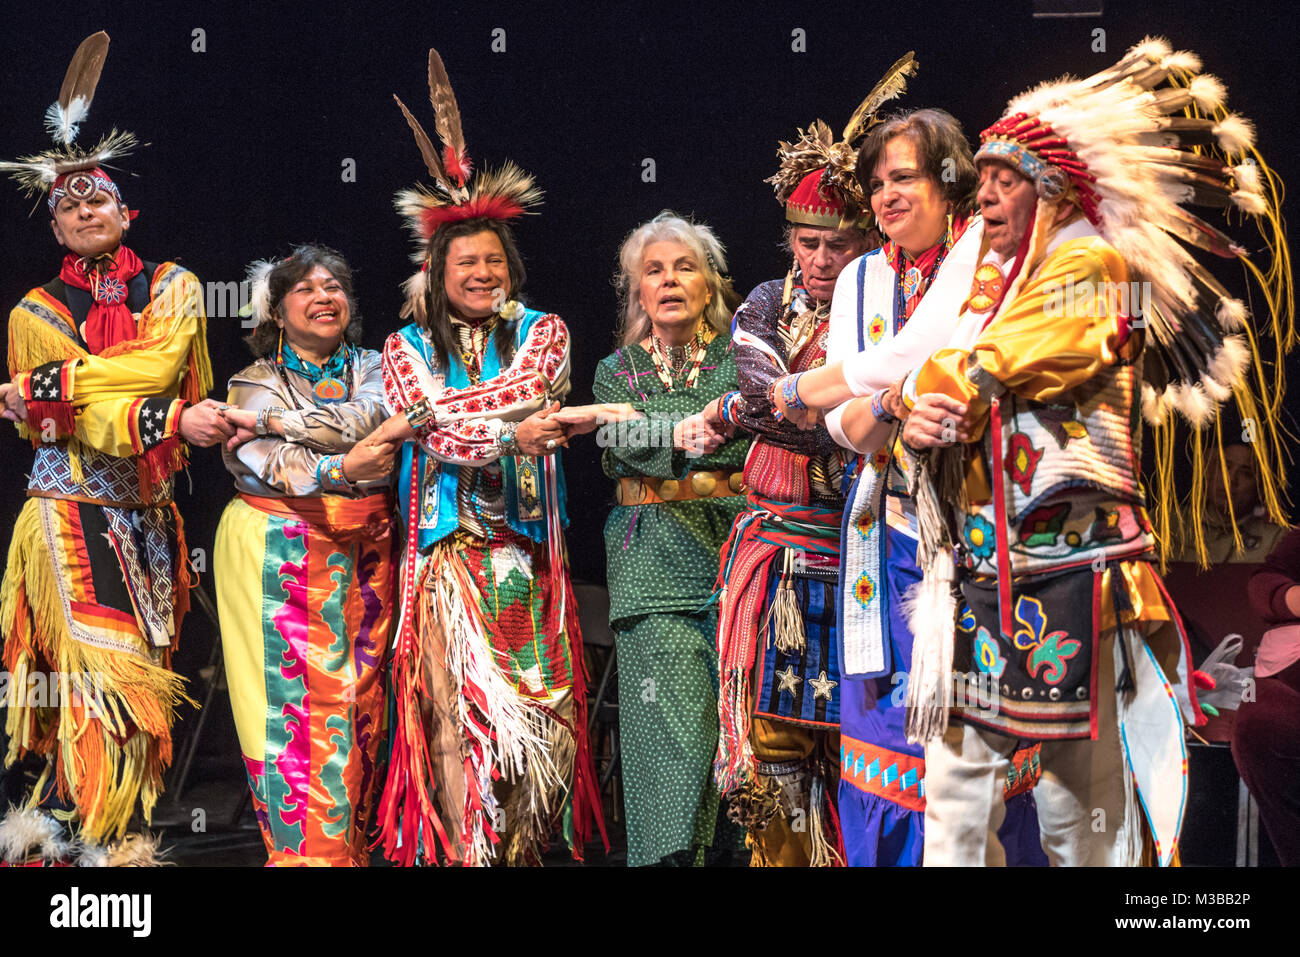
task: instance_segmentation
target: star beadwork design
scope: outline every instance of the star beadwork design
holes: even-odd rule
[[[798,685],[803,679],[795,673],[792,665],[787,665],[786,669],[775,673],[779,683],[779,691],[788,691],[792,694],[797,694],[798,689]]]
[[[817,678],[809,679],[809,684],[814,690],[814,697],[830,700],[832,696],[832,689],[837,686],[838,682],[829,679],[826,671],[822,670]]]

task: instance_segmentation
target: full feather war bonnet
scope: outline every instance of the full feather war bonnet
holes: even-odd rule
[[[1280,491],[1285,485],[1285,430],[1280,423],[1287,353],[1296,343],[1292,274],[1280,204],[1283,185],[1256,148],[1254,124],[1226,108],[1226,89],[1216,77],[1201,72],[1201,59],[1190,51],[1174,51],[1164,39],[1148,38],[1131,48],[1117,64],[1086,79],[1061,78],[1012,98],[1003,117],[983,132],[975,161],[995,159],[1011,165],[1035,183],[1039,199],[1032,236],[1018,283],[1040,260],[1050,236],[1048,205],[1074,202],[1127,265],[1131,288],[1141,288],[1140,311],[1128,304],[1130,327],[1144,332],[1142,414],[1153,428],[1156,475],[1150,491],[1163,558],[1185,543],[1204,561],[1205,465],[1213,456],[1227,481],[1222,403],[1234,400],[1242,425],[1242,439],[1253,451],[1261,500],[1271,521],[1285,524]],[[1247,286],[1257,292],[1255,317],[1200,260],[1206,255],[1241,264]],[[1214,213],[1254,222],[1269,260],[1263,268],[1251,261],[1247,248],[1205,218]],[[1190,427],[1186,440],[1194,476],[1190,497],[1184,501],[1174,487],[1174,421],[1169,412],[1178,411]],[[1238,516],[1229,514],[1239,549]],[[1211,210],[1199,216],[1189,206]]]
[[[103,169],[111,161],[129,154],[138,144],[133,133],[113,129],[88,151],[74,144],[81,125],[87,119],[107,54],[110,37],[101,30],[83,40],[72,57],[57,99],[45,112],[44,125],[56,145],[52,148],[12,161],[0,161],[0,171],[8,172],[28,197],[48,193],[51,214],[61,196],[68,192],[78,198],[86,198],[98,190],[109,191],[121,205],[122,199],[116,185]]]
[[[427,281],[427,259],[429,242],[440,227],[448,224],[478,218],[508,222],[528,213],[541,202],[542,192],[536,185],[533,176],[509,161],[498,169],[475,172],[465,145],[460,114],[448,74],[436,49],[430,49],[428,57],[428,85],[436,132],[442,144],[441,153],[415,117],[395,93],[394,97],[413,135],[433,184],[400,190],[394,201],[418,245],[411,258],[422,267],[403,284],[406,300],[401,312],[402,317],[417,316],[423,311]]]

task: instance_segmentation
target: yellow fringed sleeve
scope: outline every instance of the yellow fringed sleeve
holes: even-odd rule
[[[125,398],[95,402],[77,410],[73,437],[82,443],[102,452],[121,457],[141,454],[147,450],[139,423],[141,400]],[[171,404],[162,421],[163,427],[159,436],[159,442],[171,437],[179,431],[180,416],[186,406],[184,400],[176,399]]]
[[[1014,301],[983,331],[971,350],[949,348],[936,351],[918,372],[915,394],[941,393],[968,404],[974,442],[980,440],[990,407],[969,375],[976,364],[1010,391],[1029,399],[1048,403],[1095,376],[1102,368],[1117,362],[1120,339],[1115,303],[1128,303],[1127,270],[1117,252],[1099,236],[1064,242],[1044,263],[1040,273],[1024,283]]]

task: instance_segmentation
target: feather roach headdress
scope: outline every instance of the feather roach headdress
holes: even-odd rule
[[[411,258],[415,263],[425,264],[429,239],[445,224],[476,218],[510,221],[524,214],[540,203],[542,195],[532,176],[508,161],[499,170],[474,173],[463,135],[460,115],[453,90],[441,58],[436,49],[430,49],[428,60],[428,82],[436,132],[443,145],[440,153],[421,125],[398,97],[394,97],[413,134],[433,184],[398,191],[394,204],[406,221],[418,245]],[[407,280],[408,302],[423,298],[423,270]]]
[[[1282,186],[1255,148],[1252,123],[1224,108],[1225,90],[1219,79],[1201,73],[1201,59],[1191,52],[1173,51],[1165,40],[1149,38],[1130,49],[1119,63],[1087,79],[1066,78],[1041,85],[1011,100],[1005,116],[983,132],[976,162],[991,158],[1007,162],[1035,182],[1040,199],[1022,277],[1030,273],[1050,237],[1046,204],[1073,201],[1125,261],[1132,281],[1142,285],[1140,327],[1146,327],[1142,413],[1155,429],[1156,486],[1153,490],[1163,547],[1190,520],[1197,554],[1205,555],[1200,518],[1204,500],[1203,465],[1213,424],[1214,450],[1223,466],[1220,404],[1231,398],[1252,430],[1261,496],[1273,520],[1284,523],[1278,492],[1284,481],[1278,414],[1284,389],[1284,355],[1296,341],[1290,262],[1279,207]],[[1269,320],[1266,328],[1251,320],[1246,309],[1197,257],[1205,254],[1242,263],[1249,281],[1258,286]],[[1254,220],[1271,260],[1264,271],[1248,259],[1246,248],[1190,209],[1193,205]],[[1184,515],[1173,487],[1173,409],[1190,422],[1195,483]]]
[[[911,51],[895,63],[855,110],[839,141],[835,139],[829,126],[818,118],[805,130],[799,130],[799,138],[793,143],[781,142],[778,149],[779,171],[764,182],[773,184],[779,202],[785,203],[787,220],[793,223],[834,228],[868,227],[872,220],[869,201],[857,180],[855,172],[858,144],[872,127],[880,121],[877,116],[880,106],[904,93],[907,77],[915,74],[919,67]]]
[[[82,41],[71,60],[57,99],[45,112],[45,126],[56,144],[54,148],[12,161],[0,162],[0,171],[7,171],[29,197],[48,191],[51,211],[64,193],[93,195],[95,189],[105,189],[121,201],[116,185],[102,168],[112,160],[126,155],[138,144],[133,134],[114,130],[105,136],[91,149],[86,150],[74,144],[81,124],[87,117],[108,51],[109,36],[102,30]]]

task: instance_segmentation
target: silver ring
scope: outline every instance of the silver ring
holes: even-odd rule
[[[545,446],[548,451],[556,448],[557,444],[556,440],[548,440]]]

